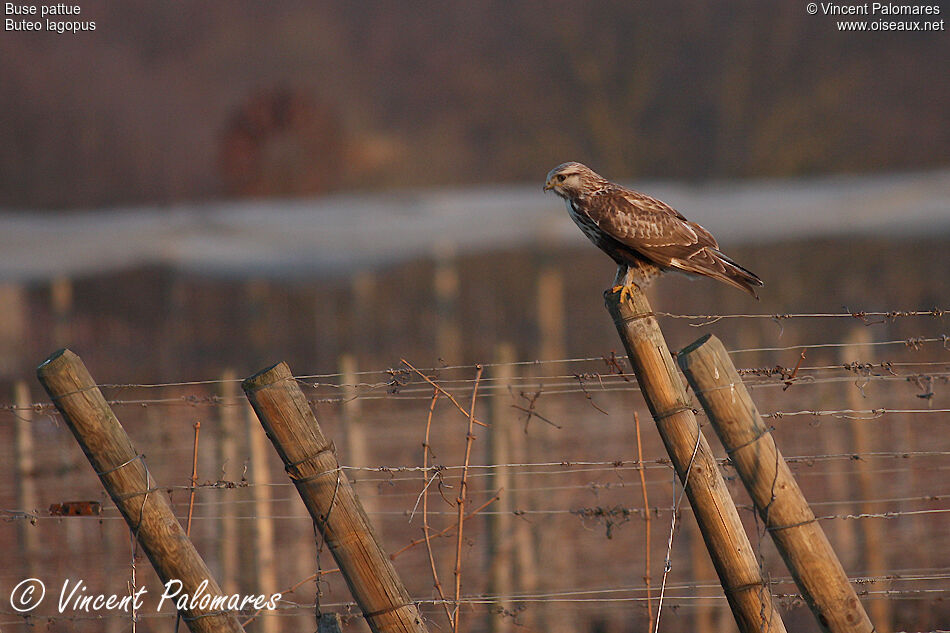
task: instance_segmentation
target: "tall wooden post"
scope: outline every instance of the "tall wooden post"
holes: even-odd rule
[[[342,342],[344,348],[362,356],[379,349],[381,333],[378,324],[375,320],[376,316],[375,308],[377,304],[376,295],[379,290],[379,281],[375,272],[370,270],[356,272],[351,281],[350,291],[351,297],[351,310],[346,325],[346,335]]]
[[[621,303],[619,292],[605,292],[607,307],[616,325],[642,392],[689,500],[739,629],[743,633],[778,633],[786,631],[781,618],[774,606],[769,588],[763,579],[753,550],[714,456],[698,424],[670,352],[644,293],[635,287],[628,300]]]
[[[50,288],[50,302],[54,320],[53,329],[54,345],[67,345],[71,336],[71,330],[70,319],[73,307],[73,286],[71,280],[65,277],[59,277],[51,281]]]
[[[690,558],[689,562],[692,574],[692,580],[698,585],[705,584],[715,579],[715,572],[703,541],[702,534],[695,520],[688,520],[684,522],[689,543]],[[694,633],[715,633],[717,629],[716,615],[719,609],[714,605],[706,604],[706,600],[701,599],[692,609],[692,626]],[[712,589],[696,588],[696,595],[705,598],[705,594]]]
[[[436,333],[436,350],[443,362],[452,365],[460,363],[463,352],[463,342],[458,321],[460,279],[455,246],[451,243],[441,243],[436,247],[435,260],[434,286],[438,323]]]
[[[834,520],[830,526],[830,539],[844,568],[856,571],[859,552],[858,548],[855,521],[847,520]],[[828,472],[824,479],[828,496],[837,502],[829,508],[830,514],[839,515],[853,514],[853,506],[850,500],[855,497],[853,475],[850,470],[841,469]],[[830,455],[845,455],[853,452],[849,427],[843,424],[822,425],[819,437],[824,453]],[[831,383],[833,384],[816,387],[820,396],[819,407],[823,409],[839,409],[842,384],[848,389],[858,390],[850,383]],[[833,468],[839,464],[830,462]]]
[[[524,516],[513,516],[512,536],[513,562],[513,589],[519,593],[527,595],[537,592],[539,585],[538,555],[534,528],[537,522],[532,522]],[[513,511],[526,510],[538,507],[536,494],[531,490],[531,477],[518,470],[509,473],[511,487],[506,489],[508,502]],[[510,463],[523,464],[531,462],[533,453],[528,445],[527,429],[516,419],[512,419],[508,429],[509,455]],[[530,629],[537,629],[538,614],[536,609],[528,609],[517,618]],[[506,394],[501,394],[495,399],[495,406],[511,411],[511,402]],[[516,354],[513,348],[506,350],[504,345],[498,352],[499,357],[508,356],[513,362]],[[506,496],[504,492],[500,502],[505,503]],[[516,374],[512,370],[512,379]]]
[[[252,412],[245,405],[246,421],[246,428],[250,452],[250,475],[251,491],[256,517],[253,525],[257,588],[258,594],[269,595],[278,592],[274,536],[273,504],[270,485],[271,481],[267,466],[268,458],[265,435],[255,421]],[[277,633],[280,628],[280,617],[264,617],[261,621],[261,629],[263,633]]]
[[[14,374],[18,371],[26,344],[30,339],[28,328],[30,323],[28,302],[25,289],[22,285],[13,283],[0,283],[0,375],[7,375]]]
[[[865,519],[859,522],[863,539],[863,556],[867,574],[875,578],[888,575],[886,538],[884,532],[886,522],[879,519]],[[868,460],[861,458],[855,462],[859,494],[862,500],[860,511],[866,514],[881,512],[883,508],[869,500],[880,496],[879,480]],[[850,362],[861,359],[865,362],[873,362],[872,348],[866,344],[872,342],[868,329],[862,325],[855,329],[848,338],[849,346],[842,349],[842,362]],[[861,455],[875,450],[872,434],[866,421],[851,419],[849,423],[853,452]],[[871,601],[869,608],[878,633],[890,633],[893,629],[891,604],[886,596]],[[869,408],[860,391],[853,388],[848,391],[848,407],[857,410]],[[877,588],[887,589],[889,584],[879,584]]]
[[[279,363],[243,381],[243,388],[269,438],[274,445],[326,544],[329,548],[373,633],[427,633],[421,617],[387,555],[378,541],[353,489],[339,465],[333,444],[324,436],[310,407],[286,363]]]
[[[79,357],[69,350],[58,350],[37,368],[38,377],[80,445],[100,479],[148,557],[163,583],[175,580],[182,582],[181,592],[194,596],[202,582],[206,583],[205,592],[211,595],[222,595],[222,591],[176,519],[167,496],[150,475],[144,461],[133,447],[129,438]],[[180,610],[183,619],[193,633],[239,632],[244,630],[232,614],[199,606]]]
[[[559,269],[552,266],[546,266],[540,270],[537,283],[537,314],[539,345],[539,358],[543,360],[551,360],[564,358],[566,351],[566,324],[563,275]]]
[[[721,441],[731,458],[764,523],[805,599],[823,629],[835,633],[871,633],[874,629],[831,546],[815,517],[723,345],[716,336],[706,335],[680,352],[679,363]]]
[[[221,479],[238,484],[242,475],[242,467],[238,445],[239,438],[242,434],[239,425],[239,412],[247,405],[237,399],[238,389],[235,371],[227,370],[222,375],[219,389],[220,405],[217,409],[219,418],[220,435],[218,445],[218,460],[222,470],[220,474]],[[237,521],[237,504],[246,489],[235,487],[223,492],[229,502],[221,505],[220,516],[218,523],[219,534],[217,540],[221,582],[227,595],[239,592],[240,560],[240,534]]]
[[[50,281],[49,290],[49,298],[52,320],[52,347],[57,348],[71,346],[73,334],[74,290],[73,282],[67,277],[61,276]],[[65,549],[72,555],[84,550],[83,535],[80,523],[75,521],[64,521],[64,541]],[[60,456],[63,466],[68,468],[72,466],[66,456],[65,452],[70,450],[66,444],[60,444]]]
[[[563,273],[560,268],[542,261],[537,277],[537,297],[538,359],[545,361],[563,359],[566,355],[566,317]],[[576,564],[574,548],[561,547],[563,540],[563,517],[554,516],[550,521],[540,522],[536,529],[536,558],[540,570],[539,582],[541,591],[565,591],[564,580],[570,577]],[[535,462],[547,462],[552,454],[562,454],[563,448],[561,444],[564,434],[551,425],[541,424],[531,428],[532,441],[529,445],[529,460]],[[575,610],[559,610],[553,603],[543,602],[535,607],[539,613],[538,626],[551,633],[573,633],[581,627]],[[545,414],[555,421],[563,418],[565,411],[563,399],[553,395],[544,402]],[[541,377],[550,377],[562,372],[564,365],[548,363],[536,366]],[[532,495],[534,501],[540,501],[543,495],[536,492]]]
[[[513,588],[513,570],[512,497],[511,472],[507,464],[511,463],[511,444],[510,439],[514,424],[510,399],[506,392],[512,386],[514,369],[511,363],[515,360],[513,347],[509,344],[501,344],[496,348],[493,371],[497,395],[492,399],[491,425],[488,431],[488,443],[489,463],[494,465],[488,489],[502,491],[496,506],[497,514],[489,515],[488,543],[489,557],[489,593],[498,596],[510,595]],[[504,620],[504,611],[510,610],[510,601],[500,598],[493,603],[488,622],[489,630],[493,632],[509,629]]]
[[[357,386],[359,382],[358,369],[355,356],[351,354],[345,354],[340,357],[339,364],[341,384],[344,449],[349,465],[356,467],[367,467],[371,465],[365,426],[362,414],[362,403]],[[377,509],[377,495],[367,494],[364,486],[363,508],[369,514],[373,514]],[[358,471],[350,478],[358,480],[363,477],[364,473]]]
[[[37,502],[35,478],[35,468],[31,400],[28,386],[25,382],[19,381],[14,384],[15,420],[15,436],[14,447],[16,466],[17,508],[25,512],[35,513],[37,509]],[[24,559],[23,572],[25,578],[35,577],[39,547],[37,536],[37,528],[32,521],[21,520],[17,522],[19,549]]]

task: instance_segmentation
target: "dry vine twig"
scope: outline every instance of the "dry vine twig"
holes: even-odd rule
[[[285,595],[294,593],[297,589],[308,582],[316,580],[320,577],[327,574],[340,572],[340,568],[333,568],[335,569],[321,570],[294,584],[288,588],[281,591],[280,594]],[[259,616],[263,609],[259,609],[241,623],[241,627],[245,627],[252,622]]]
[[[651,563],[651,536],[650,531],[651,525],[651,521],[647,490],[643,465],[643,459],[640,426],[639,416],[637,412],[634,412],[634,418],[635,424],[638,455],[638,469],[643,497],[644,507],[644,518],[646,526],[645,553],[645,566],[643,579],[646,587],[648,614],[649,624],[648,631],[652,631],[654,623],[651,586],[651,577],[650,573]]]
[[[801,352],[800,357],[795,367],[785,382],[785,386],[783,387],[783,391],[786,391],[794,382],[805,358],[807,349],[803,349]]]
[[[197,484],[197,470],[198,450],[199,436],[201,424],[199,420],[196,420],[193,426],[194,430],[193,457],[193,467],[190,482],[190,493],[186,527],[186,536],[190,537],[190,531],[192,523],[193,509],[195,500]],[[178,631],[181,619],[181,615],[179,612],[176,616],[175,631]],[[133,629],[135,628],[133,623]]]
[[[199,434],[201,425],[200,421],[196,421],[193,426],[194,430],[193,459],[193,468],[191,478],[189,505],[187,518],[186,535],[190,537],[190,532],[197,485],[197,468],[198,452]]]
[[[470,412],[465,410],[457,401],[452,394],[447,391],[404,359],[399,360],[403,363],[424,380],[431,385],[438,391],[445,395],[460,411],[465,417],[472,417]],[[472,418],[474,423],[487,428],[488,425],[476,419]],[[484,368],[478,364],[478,376]]]
[[[491,504],[500,499],[500,494],[504,489],[499,489],[494,496],[489,499],[480,506],[465,516],[464,520],[466,521],[475,516]],[[407,545],[390,555],[390,560],[395,560],[399,555],[420,544],[425,542],[426,538],[413,540]],[[429,537],[438,537],[449,534],[457,525],[452,524]]]
[[[428,517],[428,481],[424,485],[422,502],[423,528],[423,535],[435,587],[445,611],[450,627],[453,620],[438,576],[430,539]],[[433,395],[427,418],[423,447],[424,451],[423,458],[423,477],[428,471],[428,458],[430,452],[429,440],[432,420],[436,404],[440,395],[440,390],[436,387],[433,391]]]
[[[453,633],[458,633],[459,627],[461,588],[461,560],[463,539],[464,511],[468,487],[468,474],[472,445],[475,438],[473,434],[473,427],[475,422],[474,413],[480,379],[484,368],[477,364],[475,382],[473,387],[466,439],[466,446],[457,504],[458,512],[457,521],[456,559],[454,572],[455,580],[455,600],[452,623]]]

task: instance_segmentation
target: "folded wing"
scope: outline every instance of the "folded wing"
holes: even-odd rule
[[[663,202],[631,190],[617,187],[607,189],[586,198],[584,208],[591,219],[604,232],[661,267],[678,269],[684,272],[714,278],[743,290],[757,298],[755,287],[765,285],[755,274],[740,266],[718,250],[718,243],[706,229],[688,220],[677,211]]]

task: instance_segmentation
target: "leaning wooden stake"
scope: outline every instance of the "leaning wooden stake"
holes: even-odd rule
[[[627,301],[620,303],[620,292],[605,294],[606,303],[628,354],[634,372],[680,480],[685,482],[687,496],[741,633],[781,633],[786,630],[780,616],[774,607],[768,585],[764,582],[753,550],[711,450],[699,427],[671,354],[645,295],[635,288]]]
[[[763,421],[753,401],[720,340],[713,335],[706,335],[679,353],[679,363],[747,489],[763,521],[806,601],[824,630],[836,633],[871,633],[873,627],[832,548],[777,447],[768,427]]]
[[[163,583],[176,580],[182,583],[180,595],[196,596],[201,584],[205,582],[204,593],[213,596],[222,596],[222,591],[176,519],[167,496],[158,486],[148,471],[143,458],[133,447],[129,438],[79,357],[69,350],[58,350],[38,367],[36,374],[79,443],[101,481],[145,552]],[[193,633],[239,632],[244,630],[231,613],[202,607],[193,608],[180,609],[182,618]]]
[[[333,444],[324,436],[310,407],[286,363],[279,363],[243,381],[243,388],[269,438],[275,447],[325,542],[340,568],[373,633],[423,633],[427,631],[416,607],[375,535],[371,525],[353,489],[338,463]]]

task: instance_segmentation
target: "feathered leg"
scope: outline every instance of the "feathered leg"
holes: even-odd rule
[[[610,291],[613,292],[620,292],[620,302],[623,303],[628,300],[632,292],[633,287],[638,287],[633,279],[634,275],[630,269],[626,264],[618,264],[618,267],[613,286]]]
[[[613,291],[619,290],[622,286],[626,285],[627,281],[626,277],[629,270],[628,266],[625,264],[618,264],[617,271],[615,277]]]
[[[621,292],[621,302],[627,301],[634,289],[645,290],[654,279],[661,274],[662,270],[659,266],[651,262],[643,260],[633,260],[627,263],[618,264],[618,268],[612,292]]]

